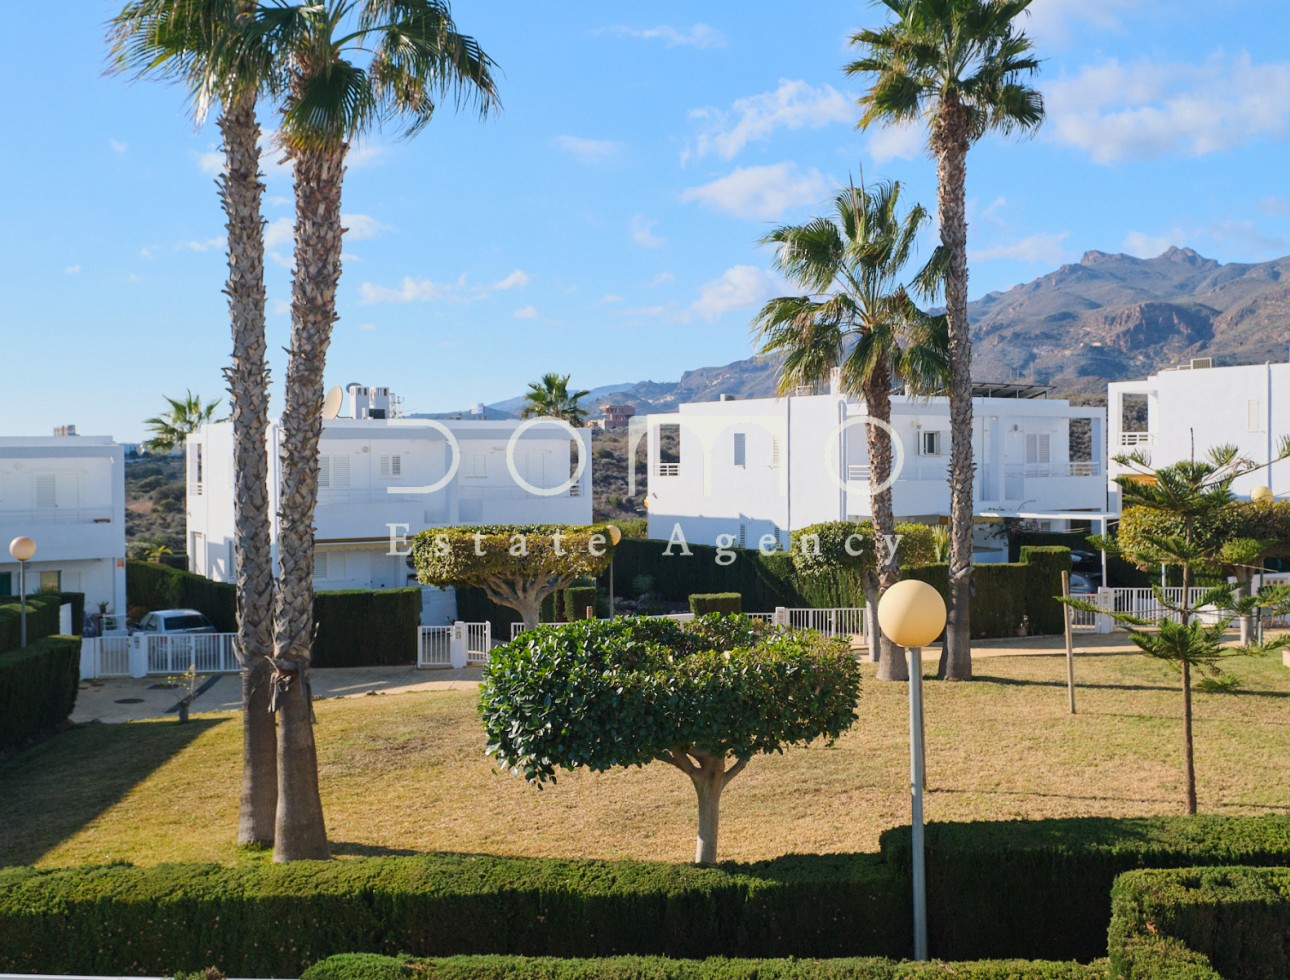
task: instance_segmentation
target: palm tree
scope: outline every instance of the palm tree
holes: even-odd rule
[[[166,455],[184,446],[188,436],[200,429],[206,423],[212,421],[219,404],[219,400],[206,404],[189,390],[182,400],[163,396],[171,408],[157,416],[146,419],[145,424],[151,429],[152,437],[143,443],[143,447],[147,452],[159,455]]]
[[[938,213],[942,246],[945,251],[945,302],[949,337],[951,446],[951,536],[949,614],[941,673],[947,680],[972,678],[968,601],[971,587],[974,464],[972,451],[971,350],[967,312],[967,279],[965,199],[966,162],[969,146],[987,132],[1032,132],[1045,115],[1041,95],[1021,81],[1039,68],[1028,37],[1014,24],[1032,0],[880,0],[896,17],[880,30],[861,30],[851,39],[865,54],[846,68],[847,73],[873,76],[872,86],[861,98],[861,129],[877,122],[925,122],[938,171]]]
[[[458,33],[444,0],[327,0],[262,6],[257,13],[258,42],[283,55],[285,96],[280,138],[293,167],[296,199],[295,256],[292,289],[292,324],[282,420],[279,531],[279,584],[274,619],[274,683],[278,713],[278,799],[274,860],[325,858],[329,853],[319,792],[308,678],[313,628],[314,512],[317,500],[318,460],[325,358],[336,313],[336,292],[341,270],[342,229],[340,203],[348,142],[386,121],[398,122],[407,137],[427,126],[441,96],[472,104],[484,115],[498,106],[491,60],[472,38]]]
[[[225,164],[217,183],[226,219],[228,276],[226,282],[233,346],[231,364],[225,371],[229,391],[234,447],[234,527],[236,564],[237,650],[241,671],[243,722],[243,766],[237,843],[262,847],[272,843],[277,802],[276,719],[270,710],[269,657],[272,651],[273,572],[268,491],[268,375],[265,334],[264,248],[256,98],[273,76],[272,53],[261,46],[230,44],[254,26],[255,0],[132,0],[114,21],[112,31],[114,59],[118,69],[173,77],[190,87],[196,119],[203,120],[212,101],[217,101]]]
[[[590,395],[589,390],[581,390],[571,393],[567,390],[571,374],[561,375],[551,372],[543,375],[539,383],[530,383],[529,390],[525,395],[526,403],[520,413],[521,418],[547,417],[561,419],[576,427],[585,426],[587,412],[579,406],[580,401]]]
[[[900,579],[899,554],[886,554],[886,543],[895,527],[891,490],[892,446],[889,432],[893,373],[913,392],[927,393],[943,385],[946,373],[943,319],[925,316],[913,303],[900,277],[911,257],[918,232],[929,216],[919,204],[901,215],[899,183],[879,183],[872,191],[852,185],[836,197],[832,217],[816,217],[804,225],[779,227],[761,241],[778,246],[774,265],[795,283],[809,291],[807,295],[779,297],[768,302],[753,321],[761,353],[783,353],[779,392],[826,380],[835,366],[840,366],[843,391],[862,396],[871,421],[867,426],[870,496],[875,545],[875,567],[864,575],[866,595],[872,615],[880,593]],[[890,680],[908,679],[903,652],[881,636],[878,678]],[[937,255],[914,278],[922,290],[935,282]]]

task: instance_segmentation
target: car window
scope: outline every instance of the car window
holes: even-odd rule
[[[158,617],[150,614],[143,619],[142,628],[145,631],[156,631],[158,628]]]
[[[196,615],[167,616],[165,629],[169,632],[209,627],[209,624],[204,616]]]

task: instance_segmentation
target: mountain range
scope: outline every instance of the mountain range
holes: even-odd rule
[[[1092,402],[1105,397],[1106,382],[1140,377],[1198,356],[1213,358],[1217,365],[1285,360],[1290,339],[1290,256],[1260,263],[1220,263],[1189,248],[1172,247],[1153,259],[1089,250],[1079,261],[1003,292],[992,292],[968,305],[974,341],[973,377],[979,381],[1020,381],[1053,385],[1056,395]],[[598,386],[583,403],[594,417],[603,403],[628,403],[642,412],[673,410],[680,402],[716,400],[722,393],[744,399],[774,394],[779,359],[752,357],[721,366],[685,371],[677,382],[645,381]],[[488,417],[514,417],[523,406],[523,395],[487,406]]]

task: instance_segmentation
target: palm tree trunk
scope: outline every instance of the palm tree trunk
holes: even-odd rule
[[[279,545],[280,574],[274,626],[275,655],[285,676],[280,687],[278,758],[278,795],[274,861],[329,858],[319,787],[308,678],[313,626],[314,519],[318,485],[318,458],[325,359],[336,314],[335,301],[341,266],[342,232],[340,206],[346,145],[338,147],[297,149],[293,153],[296,201],[295,258],[292,305],[292,326],[282,422],[281,491]]]
[[[941,240],[949,255],[945,286],[950,380],[948,396],[951,422],[950,503],[949,606],[942,676],[949,680],[970,680],[972,676],[969,609],[971,595],[974,467],[972,443],[971,344],[967,311],[968,273],[966,259],[965,175],[968,144],[965,114],[953,92],[944,97],[933,135],[938,175],[938,205]]]
[[[869,466],[870,503],[874,536],[875,568],[879,595],[900,580],[899,554],[887,554],[886,543],[895,532],[895,522],[890,481],[893,463],[893,454],[890,435],[881,425],[870,423],[866,425]],[[874,365],[872,372],[862,389],[868,416],[881,422],[891,424],[891,377],[887,357],[881,356]],[[875,640],[879,648],[879,658],[876,676],[878,680],[907,681],[909,676],[904,649],[895,645],[879,630],[874,630]],[[883,487],[876,493],[873,487]]]
[[[262,228],[258,136],[254,90],[248,90],[230,100],[219,120],[226,165],[218,185],[227,220],[228,276],[225,289],[229,305],[233,347],[231,365],[225,372],[229,392],[234,445],[234,518],[236,553],[237,651],[242,670],[243,770],[237,839],[240,846],[272,844],[277,797],[276,722],[270,710],[269,657],[272,651],[273,584],[270,536],[267,447],[268,403],[265,327],[264,246]]]

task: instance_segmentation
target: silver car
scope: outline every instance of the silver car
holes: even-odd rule
[[[137,630],[141,632],[171,635],[180,634],[212,634],[217,631],[207,617],[198,611],[191,609],[169,609],[148,612],[139,623]]]

